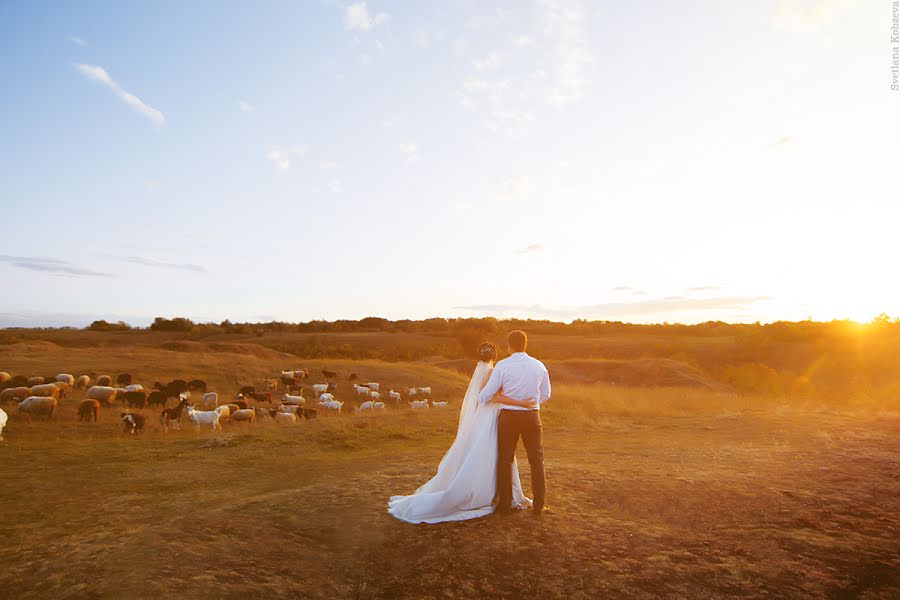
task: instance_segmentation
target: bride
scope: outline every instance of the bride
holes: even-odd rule
[[[493,513],[496,482],[496,467],[498,454],[497,439],[498,416],[503,403],[519,403],[498,394],[489,404],[479,405],[478,395],[490,377],[496,357],[496,347],[488,341],[479,346],[480,358],[463,399],[456,438],[442,459],[434,477],[415,491],[412,495],[390,497],[387,512],[398,519],[412,523],[432,523],[467,520],[484,516]],[[533,502],[523,495],[517,464],[514,459],[512,479],[512,508],[525,509]]]

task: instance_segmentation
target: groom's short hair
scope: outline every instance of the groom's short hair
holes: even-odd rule
[[[511,350],[515,352],[524,352],[527,347],[527,334],[523,331],[519,330],[515,330],[508,333],[507,340],[508,344]]]

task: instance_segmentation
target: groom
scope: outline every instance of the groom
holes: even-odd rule
[[[510,512],[512,500],[512,469],[518,438],[522,437],[530,466],[535,515],[540,515],[545,507],[545,478],[543,462],[542,425],[539,406],[550,398],[550,383],[547,369],[541,362],[526,353],[527,339],[525,332],[517,330],[509,333],[507,338],[509,357],[497,363],[487,383],[480,393],[478,400],[481,405],[493,400],[504,404],[498,418],[497,507],[494,513],[503,514]]]

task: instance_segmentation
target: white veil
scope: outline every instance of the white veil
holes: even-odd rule
[[[468,426],[479,407],[478,400],[478,396],[482,388],[491,369],[491,364],[483,361],[479,361],[476,366],[468,387],[463,399],[460,411],[458,429],[458,434],[463,429],[464,425]]]

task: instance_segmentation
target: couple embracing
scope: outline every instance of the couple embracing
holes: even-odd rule
[[[436,475],[411,495],[390,497],[387,511],[400,520],[412,523],[434,523],[472,519],[492,514],[507,514],[514,510],[532,507],[535,515],[540,515],[545,509],[545,483],[540,405],[551,397],[548,371],[541,362],[526,353],[527,337],[523,331],[512,331],[507,338],[509,357],[494,364],[497,354],[495,346],[487,341],[478,348],[480,357],[462,403],[456,438],[440,462]],[[522,490],[515,454],[519,436],[523,440],[531,470],[533,501],[525,496]]]

